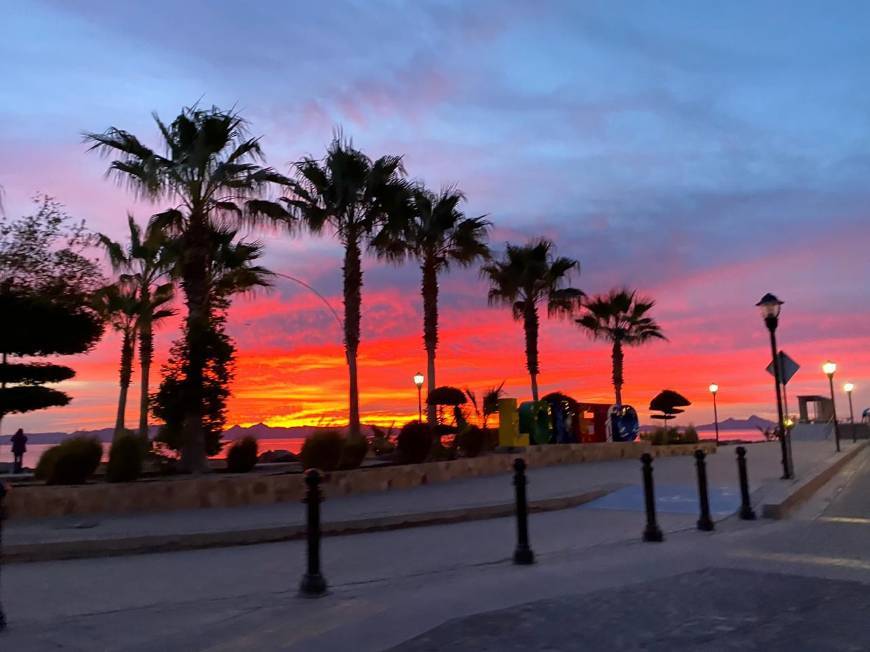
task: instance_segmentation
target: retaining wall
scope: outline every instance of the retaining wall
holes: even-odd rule
[[[215,474],[195,477],[147,479],[131,483],[108,484],[104,483],[75,486],[15,486],[6,497],[9,518],[41,518],[79,514],[148,512],[250,505],[263,505],[302,500],[305,490],[302,475],[298,473]],[[322,487],[327,497],[406,488],[458,479],[510,472],[515,457],[523,457],[531,468],[555,465],[637,458],[646,451],[656,457],[690,455],[699,447],[709,454],[717,450],[714,442],[703,442],[696,445],[653,446],[645,442],[530,446],[512,453],[494,453],[479,457],[410,465],[387,466],[332,472]]]

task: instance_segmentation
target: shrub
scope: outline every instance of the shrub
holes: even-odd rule
[[[357,437],[349,437],[344,440],[339,464],[338,468],[345,470],[359,468],[363,461],[368,451],[368,442],[365,437],[359,436]]]
[[[395,445],[392,440],[392,425],[387,431],[376,426],[371,426],[372,436],[370,446],[375,455],[384,455],[393,453],[395,449]]]
[[[433,441],[432,431],[427,424],[415,420],[406,424],[400,432],[397,439],[396,456],[396,461],[403,464],[421,463],[426,459],[432,447]]]
[[[248,473],[256,466],[258,455],[258,442],[256,438],[251,436],[246,436],[232,444],[228,451],[227,458],[227,471],[233,473]]]
[[[116,437],[110,448],[109,459],[106,469],[106,474],[108,482],[133,482],[141,475],[144,457],[143,442],[139,436],[131,433],[127,433]]]
[[[102,458],[102,444],[96,437],[73,437],[45,451],[41,457],[37,466],[37,477],[46,481],[47,484],[83,484],[96,470]]]
[[[303,469],[315,468],[325,471],[332,471],[337,468],[341,460],[342,451],[344,446],[344,439],[339,431],[335,430],[318,431],[306,438],[300,453]]]
[[[455,445],[461,455],[465,457],[477,457],[483,449],[485,437],[484,431],[480,428],[473,425],[469,425],[456,435]]]
[[[699,441],[699,436],[695,426],[690,424],[689,426],[685,428],[680,438],[680,443],[693,444],[697,444]]]

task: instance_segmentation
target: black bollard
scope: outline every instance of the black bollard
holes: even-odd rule
[[[647,520],[646,527],[643,533],[643,541],[648,542],[662,542],[664,539],[663,534],[657,523],[656,516],[654,491],[652,461],[652,456],[645,452],[641,457],[645,500],[646,516]]]
[[[2,574],[2,539],[3,523],[5,516],[5,506],[4,501],[7,491],[4,483],[0,481],[0,574]],[[6,629],[6,619],[2,604],[2,581],[0,581],[0,632]]]
[[[305,474],[305,481],[307,488],[307,494],[304,500],[307,504],[307,570],[301,581],[299,592],[301,597],[319,597],[327,594],[327,583],[321,572],[320,565],[320,540],[321,536],[320,523],[320,505],[322,498],[320,488],[321,476],[319,471],[315,469],[309,469]]]
[[[527,480],[525,474],[526,464],[522,458],[516,458],[514,462],[514,480],[516,503],[517,529],[517,544],[513,559],[515,564],[525,565],[534,564],[534,554],[529,545],[528,528],[528,519],[526,489]]]
[[[702,531],[710,531],[714,530],[714,523],[711,517],[709,503],[708,488],[705,459],[706,455],[703,450],[695,450],[694,455],[696,460],[700,509],[700,516],[697,522],[697,528]]]
[[[738,467],[741,496],[741,507],[739,515],[740,519],[747,520],[752,520],[756,519],[756,515],[751,506],[750,500],[746,459],[746,449],[740,445],[736,450]]]

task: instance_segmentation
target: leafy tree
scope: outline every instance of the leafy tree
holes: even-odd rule
[[[235,346],[225,331],[226,313],[233,295],[269,285],[270,272],[254,263],[262,254],[262,245],[256,242],[238,241],[236,230],[224,227],[211,229],[206,280],[212,300],[210,306],[209,327],[206,333],[206,364],[203,371],[202,397],[203,401],[202,421],[205,440],[205,453],[210,456],[218,453],[222,447],[221,436],[226,424],[227,402],[235,372]],[[163,368],[163,379],[158,390],[151,398],[152,415],[163,423],[156,439],[174,450],[184,451],[185,411],[192,391],[191,387],[188,348],[189,338],[183,337],[172,345],[169,359]],[[184,238],[171,239],[167,245],[172,252],[184,245]]]
[[[393,215],[404,208],[407,200],[408,191],[400,156],[385,156],[373,161],[339,133],[334,137],[323,160],[307,158],[296,164],[296,179],[292,186],[292,194],[284,199],[313,233],[319,233],[328,225],[344,247],[343,283],[345,347],[349,373],[349,434],[353,437],[360,437],[357,354],[360,341],[361,295],[363,281],[362,260],[362,247],[367,244],[374,233]]]
[[[487,389],[483,394],[479,404],[477,393],[473,390],[469,388],[465,388],[465,393],[472,405],[475,413],[482,428],[486,430],[488,426],[488,421],[492,415],[497,413],[499,409],[499,400],[503,397],[504,393],[503,389],[504,381],[497,386]]]
[[[179,205],[155,216],[156,223],[180,237],[183,243],[178,269],[187,310],[185,328],[186,379],[188,390],[185,394],[182,465],[188,471],[199,472],[207,469],[205,446],[205,376],[213,327],[212,304],[216,301],[209,287],[210,239],[217,224],[258,224],[264,221],[288,223],[290,216],[281,204],[263,199],[262,195],[272,184],[287,185],[288,179],[269,168],[261,166],[262,154],[259,139],[247,137],[245,122],[237,113],[216,108],[206,109],[194,106],[185,109],[168,125],[153,116],[162,137],[163,155],[151,149],[129,132],[113,127],[102,133],[89,133],[84,136],[92,149],[117,158],[109,165],[109,173],[131,186],[137,195],[153,200],[176,200]]]
[[[97,265],[84,254],[94,240],[82,223],[73,223],[60,204],[45,195],[35,198],[36,213],[13,221],[0,220],[0,318],[0,422],[6,414],[28,412],[68,404],[71,398],[63,392],[43,385],[69,380],[75,372],[67,366],[35,362],[10,362],[9,357],[41,357],[82,353],[93,347],[102,335],[103,322],[87,301],[87,294],[104,282]]]
[[[438,276],[443,271],[448,271],[452,265],[468,267],[478,260],[488,258],[487,233],[490,223],[482,217],[467,218],[458,207],[465,197],[457,188],[447,188],[436,194],[419,185],[412,192],[409,212],[396,212],[399,219],[391,220],[373,240],[373,246],[381,257],[397,263],[411,257],[419,262],[422,274],[421,293],[423,300],[423,338],[427,356],[427,373],[428,391],[432,392],[437,387],[435,361],[438,342]],[[428,418],[430,424],[436,424],[435,405],[428,404]]]
[[[525,334],[526,365],[530,374],[533,399],[536,403],[539,399],[537,379],[539,372],[538,342],[539,334],[539,322],[538,303],[546,302],[548,316],[570,316],[575,311],[584,295],[580,290],[566,285],[571,271],[580,267],[578,261],[564,257],[553,257],[554,244],[549,240],[540,239],[525,245],[508,244],[504,258],[485,265],[480,272],[490,283],[488,298],[490,305],[500,304],[510,306],[515,320],[522,320]]]
[[[162,320],[174,314],[168,306],[174,297],[174,288],[172,282],[165,282],[175,263],[174,252],[170,250],[166,233],[152,220],[143,232],[132,216],[128,215],[129,238],[126,244],[114,241],[104,235],[99,236],[101,245],[105,248],[114,271],[120,273],[119,282],[135,290],[138,310],[135,327],[138,336],[141,380],[140,387],[139,435],[143,438],[148,437],[148,425],[150,370],[153,359],[153,328]]]
[[[612,380],[615,391],[616,405],[622,405],[623,370],[624,357],[623,346],[638,346],[656,339],[667,340],[658,324],[648,314],[656,303],[651,299],[638,297],[636,292],[623,288],[611,290],[607,295],[598,295],[585,304],[585,313],[575,321],[594,339],[609,341],[612,345]]]

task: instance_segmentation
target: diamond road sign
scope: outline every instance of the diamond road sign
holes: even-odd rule
[[[794,375],[800,368],[799,364],[782,351],[780,351],[778,355],[780,378],[780,380],[783,385],[787,384]],[[769,374],[774,375],[773,361],[767,366],[766,370]]]

